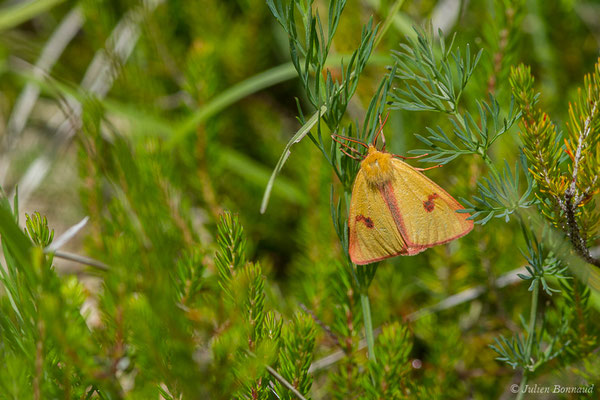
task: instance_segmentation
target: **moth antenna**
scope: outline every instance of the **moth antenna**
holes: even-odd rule
[[[385,137],[383,133],[383,128],[388,119],[389,115],[389,110],[386,115],[385,119],[382,123],[381,117],[381,113],[379,116],[379,122],[380,126],[373,141],[374,146],[375,145],[380,134],[382,135],[382,140],[383,144],[382,149],[384,152],[386,146]]]
[[[431,167],[425,168],[412,167],[416,170],[421,172],[433,169],[443,167],[442,163]]]
[[[337,139],[336,138],[334,135],[331,135],[332,139],[336,142],[348,149],[356,153],[361,154],[357,149],[353,148],[346,143],[343,142]]]
[[[359,144],[367,149],[368,149],[368,145],[367,145],[361,141],[360,140],[348,137],[337,134],[333,134],[331,135],[332,139],[334,136],[337,138],[351,142]],[[348,146],[346,143],[343,143],[337,140],[335,141],[343,145]]]
[[[403,156],[395,154],[392,154],[393,157],[396,157],[402,159],[418,159],[429,155],[429,153],[425,153],[417,156]]]

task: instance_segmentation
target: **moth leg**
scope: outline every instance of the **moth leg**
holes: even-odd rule
[[[426,153],[421,155],[415,156],[403,156],[395,154],[392,154],[393,157],[395,157],[406,160],[407,159],[417,159],[422,158],[429,155],[429,153]]]
[[[413,167],[415,170],[423,172],[424,171],[430,170],[432,169],[439,168],[443,166],[442,164],[439,164],[434,166],[426,168]]]

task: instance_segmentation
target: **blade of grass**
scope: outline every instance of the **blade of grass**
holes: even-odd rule
[[[165,0],[152,0],[136,7],[132,7],[119,21],[105,42],[105,47],[97,50],[85,73],[80,85],[82,90],[86,90],[94,94],[98,98],[105,97],[120,72],[119,65],[125,64],[136,46],[140,33],[139,23]],[[53,137],[52,143],[45,152],[32,162],[19,181],[22,203],[27,201],[32,192],[37,188],[47,174],[61,152],[70,142],[77,129],[77,122],[81,115],[82,107],[79,102],[71,98],[67,98],[65,106],[70,110],[68,115],[64,115],[64,109],[59,110],[55,115],[63,115],[64,119],[59,125]]]
[[[71,253],[62,251],[53,251],[55,252],[44,251],[47,253],[52,253],[56,258],[60,258],[90,266],[102,271],[107,271],[111,268],[108,265],[94,259],[76,254]]]
[[[54,252],[62,247],[69,241],[87,224],[90,217],[86,216],[78,223],[74,225],[69,228],[61,235],[52,242],[45,250],[47,252]]]
[[[175,128],[167,145],[172,146],[177,144],[184,140],[187,136],[195,131],[195,127],[232,104],[249,95],[276,84],[291,79],[297,75],[292,63],[286,63],[253,76],[239,83],[232,86],[224,91],[198,110],[188,117]]]
[[[323,106],[317,111],[311,117],[297,132],[290,140],[287,144],[278,162],[273,171],[265,189],[260,210],[261,214],[265,212],[267,207],[275,179],[283,167],[291,152],[290,147],[304,138],[317,123],[322,115],[327,111],[327,107]]]
[[[40,88],[33,80],[27,80],[25,86],[19,95],[10,115],[7,125],[6,133],[3,147],[0,151],[0,185],[2,185],[6,177],[11,161],[12,151],[16,145],[23,130],[36,103],[39,96]],[[74,7],[63,19],[45,44],[35,65],[36,68],[31,73],[38,79],[43,80],[46,72],[50,71],[68,45],[82,26],[84,18],[80,7]]]
[[[131,135],[135,138],[140,138],[151,135],[163,138],[169,137],[172,131],[173,123],[157,114],[141,108],[131,103],[126,103],[110,98],[94,97],[94,100],[99,102],[105,109],[109,113],[126,119],[135,125],[136,129]],[[36,71],[38,71],[36,67],[22,60],[12,59],[10,65],[10,72],[28,83],[36,85],[44,94],[55,97],[73,98],[82,104],[91,94],[79,89],[75,83],[60,80],[55,78],[49,74],[45,74],[41,77],[37,76]]]
[[[240,100],[254,93],[266,88],[296,77],[297,73],[293,65],[293,63],[289,62],[260,73],[249,78],[230,87],[201,107],[192,114],[177,125],[173,130],[171,138],[167,143],[170,148],[179,143],[187,137],[195,132],[195,128],[209,118],[230,106]],[[389,55],[373,54],[369,60],[369,65],[385,65],[391,62]],[[331,56],[326,65],[337,65],[344,59],[349,59],[352,55],[345,54]]]
[[[390,25],[394,26],[395,30],[404,36],[415,37],[416,35],[412,27],[418,23],[404,13],[398,11],[402,5],[402,4],[395,3],[390,10],[378,37],[375,47],[376,48],[379,43],[380,37],[383,37],[384,32],[390,28],[385,26],[391,17]],[[379,0],[367,0],[368,4],[380,13],[381,3]],[[402,0],[397,1],[401,2]]]
[[[394,4],[389,10],[387,17],[378,33],[378,35],[375,41],[374,48],[377,48],[379,44],[383,37],[394,21],[398,12],[402,6],[405,0],[397,0]]]

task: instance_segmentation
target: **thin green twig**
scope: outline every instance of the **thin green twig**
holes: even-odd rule
[[[479,154],[482,158],[488,167],[490,171],[496,180],[497,182],[501,182],[500,175],[497,169],[494,165],[485,147]],[[455,106],[452,112],[450,113],[465,131],[468,131],[466,124],[464,120],[460,115],[456,106]],[[486,121],[481,121],[482,125]],[[458,105],[458,97],[456,103]]]
[[[533,347],[534,340],[535,334],[535,328],[537,312],[539,293],[539,286],[540,284],[538,280],[535,280],[533,289],[532,293],[532,297],[530,315],[528,330],[528,335],[526,347],[525,352],[525,358],[528,363],[530,359]],[[521,400],[523,397],[528,380],[528,368],[524,368],[523,375],[518,393],[516,399]]]
[[[373,326],[372,321],[370,307],[370,301],[368,296],[367,289],[364,289],[364,293],[362,290],[360,296],[364,322],[365,334],[367,343],[369,358],[372,362],[376,363],[376,358],[375,351]]]
[[[388,15],[382,26],[377,36],[376,40],[374,44],[374,48],[377,48],[382,39],[392,24],[398,12],[404,3],[404,0],[397,0],[394,4],[389,10]]]
[[[62,251],[54,251],[54,257],[60,258],[87,265],[95,268],[102,271],[107,271],[111,268],[108,265],[94,259],[76,254],[66,252]]]

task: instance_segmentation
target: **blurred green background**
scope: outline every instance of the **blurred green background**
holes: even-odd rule
[[[9,160],[2,164],[3,187],[9,192],[19,181],[24,198],[32,203],[22,208],[44,211],[56,227],[69,226],[86,213],[76,192],[82,190],[86,169],[77,158],[77,135],[57,139],[56,128],[72,111],[59,103],[70,95],[91,103],[106,115],[112,130],[147,151],[149,144],[168,142],[174,176],[185,200],[210,222],[221,208],[239,212],[252,240],[256,257],[271,259],[277,272],[285,275],[302,249],[309,216],[328,212],[328,187],[331,179],[316,149],[307,140],[296,147],[278,182],[266,216],[259,215],[258,210],[264,186],[287,140],[297,129],[295,98],[304,99],[290,64],[286,36],[262,1],[150,1],[142,8],[138,1],[37,1],[41,5],[28,14],[8,12],[27,2],[7,1],[1,25],[1,107],[3,123],[3,155],[9,152]],[[499,96],[507,96],[507,67],[521,61],[532,66],[541,92],[543,105],[558,122],[565,119],[568,101],[596,60],[600,35],[597,2],[561,1],[538,2],[526,0],[516,18],[506,11],[511,2],[406,1],[385,35],[349,109],[349,118],[359,120],[387,65],[391,65],[390,49],[397,49],[404,36],[429,19],[449,33],[457,32],[457,45],[470,44],[472,49],[484,48],[483,59],[469,88],[472,95],[467,102],[491,89]],[[386,17],[391,1],[348,1],[334,45],[333,54],[348,55],[356,46],[362,26],[372,14],[379,21]],[[445,123],[438,115],[426,113],[393,112],[386,130],[391,151],[401,154],[419,145],[412,133],[426,134],[424,127]],[[15,108],[26,83],[41,85],[40,97],[28,97],[32,107]],[[461,165],[451,165],[429,174],[444,186],[453,185],[452,172]],[[27,185],[27,174],[41,158],[48,161],[42,169],[44,178]],[[234,86],[267,71],[260,82],[250,82],[249,94],[237,93]],[[512,143],[506,143],[506,149],[498,148],[498,158],[514,159]],[[37,76],[35,65],[50,58],[57,58],[44,72]],[[103,67],[111,70],[105,75],[92,67],[99,56],[104,58]],[[458,196],[469,193],[469,181],[462,181],[454,194]],[[218,102],[233,88],[233,101]],[[134,18],[128,32],[122,32],[123,25]],[[320,231],[331,229],[324,217]],[[60,28],[63,36],[53,42]],[[56,51],[55,57],[43,56]]]
[[[266,214],[258,213],[266,183],[286,143],[298,129],[296,98],[307,116],[312,113],[289,59],[288,39],[263,0],[148,0],[0,1],[0,186],[9,194],[19,187],[20,213],[41,211],[58,234],[88,215],[91,221],[64,249],[98,258],[112,265],[127,266],[144,253],[145,243],[163,240],[166,251],[162,259],[140,261],[144,266],[167,262],[185,246],[199,248],[209,271],[214,273],[215,225],[223,209],[237,213],[248,237],[247,259],[260,261],[270,286],[266,300],[288,317],[302,303],[326,323],[332,323],[328,287],[336,277],[342,253],[330,216],[330,186],[339,184],[319,150],[307,139],[296,145],[275,186]],[[543,107],[560,126],[567,118],[568,104],[600,55],[600,2],[571,0],[477,1],[443,0],[405,1],[373,55],[348,108],[347,120],[362,122],[367,105],[405,35],[414,36],[412,28],[430,22],[448,35],[456,33],[455,46],[484,52],[463,100],[466,109],[492,91],[505,106],[510,102],[509,68],[521,62],[531,65]],[[408,314],[476,285],[489,286],[499,276],[525,264],[518,249],[524,246],[516,223],[493,220],[462,239],[412,257],[395,258],[382,263],[370,289],[374,326],[405,318]],[[437,363],[431,379],[448,388],[447,398],[499,398],[506,390],[514,371],[494,360],[497,354],[487,347],[496,335],[514,330],[520,313],[528,313],[529,294],[524,283],[505,289],[486,291],[481,298],[428,317],[411,328],[416,337],[412,357]],[[359,44],[361,28],[372,15],[377,23],[386,19],[393,0],[350,0],[346,5],[331,53],[346,58]],[[389,152],[401,154],[422,146],[413,133],[426,134],[426,127],[452,128],[445,116],[426,112],[392,111],[385,129]],[[456,197],[470,198],[484,170],[483,163],[469,159],[459,159],[426,174]],[[518,159],[517,127],[493,148],[496,163]],[[119,238],[138,237],[135,226],[155,223],[156,234],[132,243]],[[317,352],[321,357],[333,351],[325,333],[319,331]],[[56,260],[60,273],[83,274],[78,264]],[[324,398],[325,375],[316,375],[315,398]],[[539,383],[557,380],[552,367],[539,376]],[[564,382],[579,382],[562,370]],[[318,9],[327,10],[327,1],[315,1]],[[92,294],[97,281],[88,280]],[[556,301],[545,295],[543,302]]]

